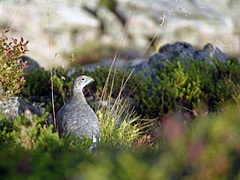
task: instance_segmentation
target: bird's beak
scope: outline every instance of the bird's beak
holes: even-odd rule
[[[90,77],[90,82],[93,82],[95,80],[91,78]]]

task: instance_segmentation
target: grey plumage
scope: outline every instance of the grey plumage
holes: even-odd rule
[[[74,83],[72,91],[72,96],[62,107],[58,112],[57,115],[56,120],[58,128],[60,134],[64,134],[66,135],[70,133],[81,138],[82,138],[82,134],[85,133],[88,137],[93,139],[93,144],[96,144],[100,139],[100,131],[98,122],[98,118],[93,110],[88,104],[86,100],[82,91],[84,87],[88,84],[93,81],[93,79],[87,76],[80,76],[78,77],[77,77]]]

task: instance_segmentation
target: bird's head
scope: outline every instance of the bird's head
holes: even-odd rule
[[[77,77],[74,83],[73,88],[73,92],[74,94],[80,92],[82,93],[83,88],[88,84],[93,81],[94,81],[92,78],[84,75]]]

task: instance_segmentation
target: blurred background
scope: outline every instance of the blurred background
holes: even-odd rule
[[[212,43],[229,55],[236,56],[240,55],[240,22],[239,14],[240,2],[237,0],[164,0],[62,0],[0,0],[0,26],[1,30],[10,26],[10,31],[8,37],[20,38],[21,37],[29,41],[27,56],[33,58],[43,67],[47,69],[54,66],[71,66],[77,63],[84,64],[94,63],[106,59],[113,59],[115,54],[119,51],[119,58],[127,60],[131,60],[139,58],[146,58],[158,50],[161,45],[178,41],[185,41],[192,44],[195,48],[201,48],[207,43]],[[74,53],[75,61],[70,63],[69,59]]]

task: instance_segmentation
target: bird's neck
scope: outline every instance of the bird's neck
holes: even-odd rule
[[[73,91],[73,97],[79,101],[83,103],[87,103],[83,93],[81,89],[81,92],[80,90],[78,91]]]

